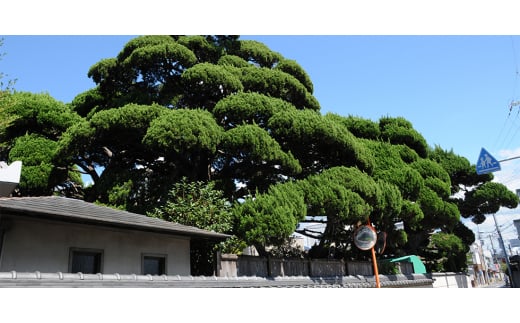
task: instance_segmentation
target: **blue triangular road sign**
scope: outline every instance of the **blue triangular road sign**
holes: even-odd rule
[[[476,166],[476,172],[480,175],[497,171],[501,170],[499,161],[498,161],[488,152],[483,148],[482,147]]]

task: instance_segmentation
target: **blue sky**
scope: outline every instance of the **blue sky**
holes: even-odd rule
[[[345,116],[354,115],[376,121],[383,116],[404,117],[422,134],[431,146],[438,145],[467,158],[471,163],[476,164],[482,146],[498,160],[520,156],[520,106],[510,107],[511,102],[520,101],[520,36],[455,36],[451,35],[425,36],[317,35],[313,36],[247,35],[240,38],[260,41],[287,58],[296,60],[308,73],[314,85],[314,94],[320,103],[322,114],[330,112]],[[0,62],[0,71],[7,75],[4,80],[15,79],[15,90],[38,93],[45,92],[62,102],[69,102],[78,94],[96,85],[87,77],[88,68],[101,59],[115,57],[132,36],[38,36],[6,35],[0,51],[5,53]],[[495,173],[496,180],[503,183],[514,191],[520,187],[520,162],[515,160],[501,163],[502,170]],[[516,237],[516,230],[511,226],[512,220],[520,218],[520,211],[504,209],[497,214],[497,220],[504,230],[504,239]],[[466,224],[473,229],[488,233],[494,231],[494,223],[491,217],[478,228],[470,223]]]
[[[87,74],[89,68],[101,59],[116,56],[132,35],[149,34],[240,34],[242,39],[257,39],[287,58],[296,60],[307,72],[314,84],[314,94],[320,103],[322,113],[331,112],[346,116],[353,115],[377,121],[381,116],[403,117],[409,120],[431,146],[438,145],[465,157],[476,164],[481,148],[485,148],[498,160],[520,156],[520,105],[509,110],[511,102],[520,101],[520,35],[517,15],[520,4],[514,0],[495,0],[491,6],[488,1],[458,0],[417,1],[412,0],[320,1],[301,0],[297,4],[275,0],[264,0],[261,6],[229,0],[218,1],[198,0],[167,5],[164,1],[151,0],[145,6],[134,0],[128,0],[123,7],[117,2],[96,0],[64,6],[62,0],[37,1],[10,1],[2,5],[0,36],[5,41],[0,51],[6,54],[0,61],[0,71],[8,75],[5,79],[16,79],[15,88],[20,91],[45,92],[64,102],[70,102],[74,96],[94,86]],[[494,173],[496,181],[503,183],[513,191],[520,187],[520,159],[501,163],[501,170]],[[513,210],[504,209],[497,213],[497,220],[507,239],[516,237],[516,230],[511,226],[512,220],[520,218],[520,208]],[[494,223],[490,215],[485,223],[477,227],[471,223],[466,224],[475,231],[494,232]]]
[[[355,115],[376,121],[383,116],[401,116],[411,121],[416,129],[424,136],[430,145],[440,145],[476,163],[481,147],[485,148],[498,159],[502,159],[501,150],[516,148],[515,139],[520,140],[520,135],[513,129],[520,107],[515,107],[509,116],[509,106],[512,101],[520,101],[520,89],[518,69],[520,65],[520,37],[506,36],[272,36],[244,36],[240,38],[259,40],[288,59],[294,59],[306,70],[314,84],[315,94],[321,105],[323,113],[331,112],[343,115]],[[45,92],[64,102],[70,102],[74,96],[96,85],[87,76],[88,68],[101,59],[114,57],[133,36],[3,36],[4,44],[1,50],[6,54],[0,62],[0,69],[11,79],[16,79],[16,89],[20,91]]]

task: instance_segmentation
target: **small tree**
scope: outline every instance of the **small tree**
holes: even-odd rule
[[[205,183],[201,181],[191,182],[184,176],[181,181],[173,185],[169,192],[167,200],[153,211],[148,213],[149,216],[163,219],[168,221],[200,228],[221,233],[227,233],[231,232],[232,226],[232,215],[228,201],[223,196],[223,191],[215,190],[213,182]],[[203,240],[192,240],[190,249],[191,251],[191,274],[210,276],[214,274],[214,253],[218,250],[226,252],[230,251],[236,243],[239,243],[236,238],[232,238],[227,241],[217,245],[213,241]]]
[[[452,272],[460,272],[465,271],[467,267],[466,262],[466,255],[469,250],[469,247],[463,243],[462,239],[454,234],[439,232],[432,235],[430,239],[430,243],[424,253],[429,256],[426,265],[429,272],[443,271]]]

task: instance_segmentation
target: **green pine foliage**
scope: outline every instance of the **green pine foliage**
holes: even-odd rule
[[[22,196],[60,194],[233,235],[221,250],[237,252],[245,245],[254,245],[261,255],[294,253],[286,245],[295,231],[318,240],[310,254],[349,259],[367,259],[368,255],[353,246],[352,233],[359,225],[370,221],[378,231],[387,233],[385,256],[415,254],[426,260],[432,270],[463,269],[466,257],[459,257],[475,239],[459,220],[461,216],[482,224],[486,216],[502,207],[517,207],[518,197],[501,184],[493,183],[491,174],[477,175],[474,166],[466,159],[440,147],[429,147],[425,138],[403,117],[384,116],[375,121],[352,115],[321,114],[319,101],[313,96],[314,86],[309,76],[298,63],[256,41],[241,40],[238,36],[180,36],[152,35],[137,37],[129,41],[116,57],[100,60],[87,71],[96,86],[78,95],[69,103],[58,102],[48,95],[9,91],[0,91],[0,156],[5,159],[23,161],[22,178],[18,194]],[[208,273],[208,254],[214,247],[202,243],[195,246],[193,269]],[[323,223],[324,231],[308,230],[299,225],[308,222]],[[83,188],[79,174],[89,174],[93,183]]]

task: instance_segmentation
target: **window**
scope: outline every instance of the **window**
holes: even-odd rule
[[[86,274],[94,274],[102,272],[103,252],[102,250],[89,249],[71,248],[70,252],[69,267],[69,272],[74,273],[80,272]]]
[[[149,274],[152,275],[161,275],[166,274],[166,255],[147,254],[143,254],[142,259],[142,274],[145,275]]]

